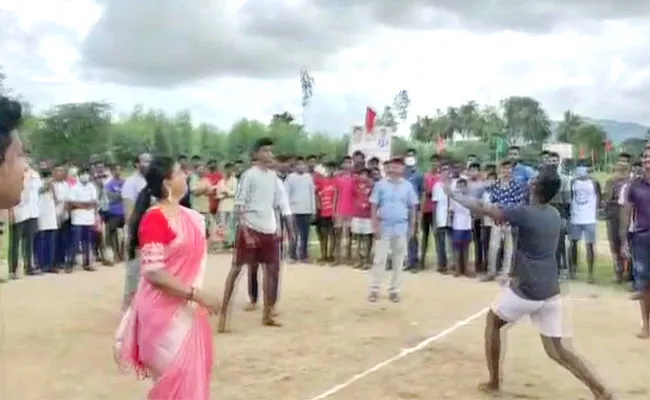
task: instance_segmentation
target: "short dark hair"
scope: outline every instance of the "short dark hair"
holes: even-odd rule
[[[80,175],[86,173],[90,173],[90,169],[89,166],[85,165],[80,167],[78,172],[79,174]]]
[[[468,166],[468,169],[476,169],[480,171],[481,170],[481,166],[480,163],[476,162],[472,163]]]
[[[8,148],[12,143],[14,139],[12,135],[12,132],[19,127],[22,122],[22,107],[20,103],[14,100],[4,96],[0,96],[0,163],[4,162],[5,155]]]
[[[467,180],[463,178],[459,178],[456,182],[456,185],[458,185],[462,184],[467,185]]]
[[[469,158],[477,158],[479,157],[475,154],[470,154],[466,157]]]
[[[359,150],[357,150],[353,152],[352,157],[356,157],[359,156],[365,157],[365,154],[361,151]]]
[[[487,178],[492,178],[496,179],[498,176],[496,172],[495,171],[491,171],[487,173]]]
[[[507,166],[512,166],[512,162],[509,160],[505,160],[500,163],[500,166],[504,167]]]
[[[346,161],[350,161],[353,159],[349,156],[344,156],[341,161],[341,163]]]
[[[338,164],[334,161],[327,161],[325,164],[326,168],[333,169],[338,167]]]
[[[620,152],[618,156],[620,160],[620,158],[624,158],[628,160],[629,161],[631,161],[632,157],[632,155],[630,153],[626,152]]]
[[[414,148],[408,148],[407,150],[406,148],[405,154],[410,154],[408,153],[417,154],[417,150]]]
[[[256,153],[260,151],[263,147],[269,146],[273,146],[274,143],[271,137],[264,137],[259,139],[254,143],[253,150],[253,152]]]
[[[540,156],[547,156],[552,155],[550,154],[552,153],[547,150],[543,150],[540,152]]]
[[[521,149],[519,146],[513,145],[508,148],[508,151],[515,150],[519,151],[520,153]]]
[[[397,156],[390,159],[389,163],[396,164],[404,164],[404,158],[402,157]]]
[[[305,158],[301,156],[299,156],[295,158],[295,162],[305,162]]]
[[[178,157],[178,161],[185,161],[187,160],[187,156],[184,154],[180,154]]]
[[[226,164],[225,162],[224,169],[232,168],[235,165],[231,162],[227,162]]]
[[[191,158],[192,161],[197,161],[202,159],[203,158],[199,155],[193,155]]]
[[[549,152],[548,155],[549,159],[550,157],[554,158],[558,158],[559,159],[560,157],[558,153],[556,152]]]
[[[369,163],[380,163],[380,159],[377,157],[373,157],[368,160]]]
[[[430,161],[439,161],[441,159],[440,155],[436,154],[434,154],[430,157]]]
[[[537,199],[541,204],[546,204],[554,198],[559,190],[562,182],[558,173],[548,168],[544,167],[536,178],[535,181],[534,186],[536,193]]]
[[[313,154],[309,154],[306,158],[306,160],[313,160],[317,159],[317,156]]]

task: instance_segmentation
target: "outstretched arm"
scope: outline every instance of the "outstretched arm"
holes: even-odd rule
[[[504,215],[502,211],[494,205],[486,203],[480,200],[449,191],[450,198],[457,202],[462,206],[469,209],[472,213],[481,216],[486,216],[496,221],[504,221]]]

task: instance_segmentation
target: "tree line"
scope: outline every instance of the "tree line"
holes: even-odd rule
[[[269,136],[276,141],[276,153],[287,155],[323,154],[332,159],[341,159],[347,152],[349,135],[324,132],[309,132],[288,112],[274,114],[267,122],[243,118],[228,129],[194,121],[189,110],[182,110],[173,115],[139,105],[127,113],[117,113],[110,104],[99,101],[61,104],[37,114],[25,101],[25,122],[21,131],[26,147],[36,159],[68,160],[78,163],[86,162],[90,154],[97,154],[112,162],[129,163],[139,153],[146,150],[156,154],[179,155],[198,155],[223,161],[227,160],[246,159],[252,143],[260,137]],[[470,153],[477,154],[484,160],[489,161],[499,156],[500,147],[511,145],[523,145],[532,158],[541,150],[542,143],[550,139],[555,132],[557,140],[569,142],[588,156],[594,153],[596,160],[604,160],[604,143],[608,138],[604,130],[568,110],[556,128],[540,103],[535,98],[514,96],[501,101],[499,106],[482,105],[474,101],[421,116],[411,125],[409,138],[398,137],[393,140],[393,153],[402,153],[408,148],[416,148],[423,163],[436,151],[436,144],[440,137],[445,140],[445,150],[449,156],[461,159]],[[406,91],[400,91],[391,106],[384,107],[376,123],[395,128],[406,120],[410,100]],[[0,69],[0,91],[8,92],[3,86],[3,75]]]

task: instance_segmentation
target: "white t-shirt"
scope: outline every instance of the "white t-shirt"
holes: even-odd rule
[[[452,200],[451,205],[451,211],[453,212],[452,229],[455,230],[472,230],[472,220],[471,213],[469,209],[461,205],[457,202]]]
[[[597,213],[598,197],[595,183],[590,179],[575,179],[572,184],[571,218],[570,222],[577,225],[594,224],[597,222]]]
[[[66,181],[54,182],[54,190],[57,198],[56,211],[58,217],[60,221],[64,221],[69,219],[69,213],[66,209],[66,204],[69,200],[70,193],[71,189],[69,185]]]
[[[39,199],[39,204],[38,227],[39,231],[52,230],[58,229],[58,222],[56,206],[53,193],[50,189],[49,191],[40,194]]]
[[[487,190],[483,192],[482,198],[481,200],[486,204],[490,204],[491,195],[489,191],[487,191]],[[489,217],[484,215],[483,220],[483,226],[490,227],[494,225],[494,221]]]
[[[98,202],[98,194],[95,185],[90,182],[86,184],[79,183],[72,188],[70,192],[70,202]],[[95,224],[95,209],[75,209],[71,211],[71,224],[77,226],[91,226]]]
[[[21,193],[21,200],[19,204],[13,208],[14,216],[14,220],[16,223],[25,221],[26,220],[34,218],[38,218],[39,214],[39,193],[38,193],[42,186],[42,181],[37,173],[33,171],[26,173],[23,190]]]
[[[134,204],[139,194],[146,185],[146,180],[141,174],[136,172],[124,181],[121,194],[123,200],[131,200]]]
[[[449,198],[444,191],[443,184],[442,182],[437,182],[432,189],[432,196],[431,200],[436,204],[436,227],[445,227],[449,226],[448,215],[449,217]]]
[[[618,204],[622,206],[626,204],[627,189],[629,185],[629,182],[625,182],[621,187],[618,200]],[[632,215],[628,231],[630,232],[634,232],[635,228],[634,223],[634,215]]]

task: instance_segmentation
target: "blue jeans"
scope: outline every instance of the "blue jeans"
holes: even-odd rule
[[[78,249],[81,248],[83,259],[83,266],[90,266],[90,257],[92,248],[93,236],[93,225],[72,225],[72,239],[69,246],[68,264],[73,266]]]
[[[451,229],[448,227],[442,227],[436,228],[435,239],[436,248],[437,256],[437,261],[438,269],[445,269],[448,267],[447,244],[447,240],[450,239],[451,233]]]
[[[304,261],[308,259],[309,233],[310,230],[311,214],[295,214],[294,218],[296,226],[296,236],[290,243],[289,255],[291,259]],[[300,250],[298,255],[298,246]]]
[[[45,272],[53,272],[55,269],[55,250],[57,242],[56,239],[57,230],[43,230],[36,233],[34,247],[36,264],[38,268]]]
[[[69,218],[68,220],[62,221],[61,226],[57,231],[56,235],[55,262],[58,268],[61,268],[67,264],[69,251],[70,247],[71,233],[71,226]]]

